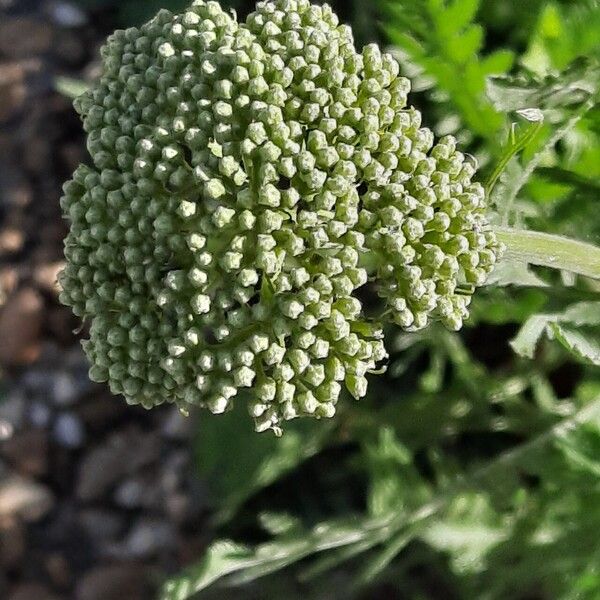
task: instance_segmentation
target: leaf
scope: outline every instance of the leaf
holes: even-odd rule
[[[202,560],[189,574],[167,582],[160,594],[161,600],[184,600],[191,597],[198,592],[208,587],[218,579],[248,566],[253,565],[256,561],[251,550],[241,544],[237,544],[229,540],[219,540],[211,545],[206,551]]]
[[[54,88],[60,93],[69,98],[74,99],[84,93],[89,89],[89,85],[84,81],[67,77],[56,77],[54,81]]]
[[[475,18],[480,5],[480,0],[456,0],[445,9],[444,14],[444,19],[451,23],[454,30],[460,30],[468,26]]]
[[[415,535],[409,528],[409,532],[401,532],[386,543],[381,551],[375,553],[375,555],[367,559],[355,579],[356,584],[360,586],[369,583],[382,573],[403,549],[414,539]]]
[[[543,78],[524,73],[519,76],[490,79],[487,86],[487,94],[497,108],[514,113],[531,124],[512,132],[500,158],[489,177],[486,184],[491,204],[497,206],[503,225],[509,225],[513,220],[513,207],[524,186],[532,182],[532,176],[540,165],[549,161],[555,155],[558,142],[569,138],[582,119],[594,106],[593,97],[600,81],[599,65],[593,60],[582,60],[574,63],[559,76],[553,75]],[[520,151],[524,157],[520,163],[515,157]],[[546,124],[542,129],[540,116]]]
[[[575,2],[566,6],[560,5],[555,2],[549,2],[544,8],[540,15],[536,30],[530,40],[529,47],[522,60],[523,64],[529,69],[542,74],[555,69],[563,69],[578,56],[593,55],[600,55],[600,6],[596,0]]]
[[[488,198],[493,194],[494,187],[499,179],[504,173],[511,160],[520,152],[525,149],[540,131],[544,121],[544,115],[539,109],[531,108],[518,110],[515,114],[526,122],[520,125],[516,123],[512,124],[506,144],[498,160],[496,165],[485,183],[485,187]],[[494,203],[501,206],[501,212],[506,212],[509,204],[504,198],[502,204],[498,200]]]
[[[465,493],[457,496],[450,505],[444,519],[433,522],[422,534],[425,541],[435,548],[448,554],[452,557],[456,571],[460,573],[476,573],[483,570],[486,565],[486,555],[496,546],[506,539],[510,534],[510,528],[499,520],[497,514],[492,508],[488,497],[480,493]]]
[[[543,77],[530,72],[524,71],[517,75],[489,77],[486,83],[486,96],[497,110],[508,113],[534,106],[544,111],[569,108],[576,108],[586,102],[596,91],[600,74],[600,67],[597,61],[585,57],[575,61],[560,73],[549,74]]]
[[[485,286],[497,286],[502,287],[511,285],[525,287],[548,287],[547,283],[532,271],[526,262],[508,259],[503,259],[497,264],[486,282]]]
[[[333,551],[332,565],[380,545],[385,549],[368,563],[364,575],[375,574],[388,564],[409,541],[418,537],[435,548],[451,554],[457,573],[477,572],[482,575],[490,571],[483,568],[493,552],[515,529],[510,520],[503,519],[489,499],[492,492],[499,495],[504,506],[514,495],[513,486],[521,469],[530,472],[543,481],[544,485],[552,485],[552,475],[569,470],[564,460],[571,455],[580,469],[584,465],[589,473],[591,454],[578,445],[576,455],[567,451],[570,441],[585,427],[598,429],[600,425],[600,398],[576,413],[507,452],[501,454],[466,476],[460,476],[443,486],[435,497],[423,502],[409,514],[398,514],[394,511],[379,518],[332,519],[309,529],[294,528],[270,541],[251,548],[225,540],[212,543],[201,563],[165,585],[160,596],[161,600],[185,600],[223,578],[226,585],[246,584],[316,554]],[[390,445],[390,434],[383,432],[380,442],[392,456],[396,454],[395,444]],[[576,531],[575,543],[582,544],[584,554],[589,550],[580,533]],[[588,532],[596,543],[595,529]],[[559,544],[558,548],[564,557],[564,546]],[[521,552],[520,545],[512,549]],[[590,477],[586,472],[586,486]],[[592,506],[597,506],[595,495]]]
[[[384,28],[391,42],[399,47],[401,59],[407,70],[418,68],[422,82],[424,74],[428,82],[435,83],[431,99],[444,106],[445,111],[457,114],[472,133],[493,140],[504,123],[504,118],[485,97],[486,76],[491,73],[500,74],[506,72],[512,64],[514,56],[509,50],[481,57],[484,34],[482,27],[474,21],[480,5],[480,0],[437,0],[433,1],[395,0],[384,0],[382,4],[382,13],[387,17]]]
[[[299,529],[301,524],[298,518],[292,516],[286,513],[263,512],[259,516],[260,524],[265,531],[274,536],[288,534],[293,532]]]
[[[564,312],[561,321],[563,321],[576,326],[593,326],[600,325],[600,302],[588,301],[590,302],[581,302],[571,305]]]
[[[567,350],[585,362],[600,366],[600,344],[598,340],[591,336],[576,330],[562,326],[557,323],[551,323],[549,327],[552,334]]]
[[[369,490],[367,502],[369,515],[380,516],[392,513],[400,514],[412,508],[428,496],[429,491],[414,467],[410,453],[406,447],[398,440],[394,431],[391,427],[381,427],[377,433],[376,440],[365,440],[365,460],[370,479]]]
[[[549,315],[534,315],[528,319],[519,331],[516,337],[509,342],[514,351],[521,356],[532,359],[538,343],[546,330],[549,320]]]
[[[358,544],[362,548],[379,542],[383,531],[381,522],[368,519],[341,519],[322,523],[309,530],[299,530],[291,534],[278,537],[273,541],[261,544],[252,549],[226,540],[219,540],[210,546],[200,564],[187,570],[184,574],[166,583],[160,596],[161,600],[185,600],[198,592],[207,588],[220,578],[227,577],[230,585],[245,584],[283,568],[310,555],[339,548],[351,548]]]
[[[564,328],[561,324],[566,324],[579,327],[584,326],[600,326],[600,302],[582,302],[571,305],[562,313],[534,315],[527,320],[510,344],[517,354],[527,358],[533,358],[536,346],[544,334],[549,334],[554,337],[568,350],[577,356],[593,364],[599,364],[597,341],[587,338],[584,334],[574,331],[570,328]]]

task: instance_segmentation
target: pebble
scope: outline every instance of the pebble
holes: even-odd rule
[[[80,419],[72,413],[63,413],[57,417],[53,427],[53,437],[59,444],[67,448],[74,449],[82,446],[85,439],[85,433],[83,425]]]
[[[146,569],[141,565],[129,563],[101,566],[88,571],[81,579],[76,587],[75,600],[145,600],[150,597],[147,590],[147,578]]]
[[[120,431],[111,435],[104,443],[88,452],[79,465],[79,473],[77,485],[77,494],[80,499],[86,501],[99,499],[111,490],[124,476],[129,475],[158,459],[160,454],[160,441],[154,435],[144,433],[136,429]]]
[[[26,539],[24,525],[17,519],[8,519],[0,523],[0,567],[7,570],[18,567],[25,553],[26,547]]]
[[[79,7],[69,2],[57,0],[49,3],[46,8],[50,17],[55,23],[61,27],[70,28],[76,28],[85,25],[88,21],[87,16]]]
[[[25,403],[26,401],[24,393],[18,389],[11,389],[5,397],[0,402],[0,422],[9,423],[12,427],[13,431],[21,428],[24,424],[25,412]]]
[[[10,266],[3,266],[0,270],[0,307],[5,303],[7,299],[13,292],[18,283],[18,271]],[[2,186],[2,182],[0,179],[0,186]]]
[[[70,584],[72,579],[72,574],[69,560],[64,555],[59,552],[51,552],[45,560],[45,569],[48,574],[53,585],[53,587],[66,589]]]
[[[132,528],[125,540],[124,545],[124,549],[127,555],[139,558],[147,558],[172,549],[176,544],[177,538],[175,528],[170,522],[142,517]]]
[[[14,466],[20,473],[35,477],[42,477],[46,475],[48,471],[48,433],[42,429],[29,429],[15,433],[10,439],[4,441],[0,446],[0,452],[4,458]]]
[[[5,420],[0,419],[0,442],[4,441],[11,438],[14,432],[14,428],[11,423]]]
[[[30,479],[15,475],[13,475],[0,482],[0,518],[4,517],[13,518],[18,517],[27,522],[34,522],[40,520],[50,512],[54,505],[54,497],[47,487]]]
[[[120,484],[115,491],[114,497],[115,501],[119,506],[130,509],[137,508],[143,505],[146,505],[147,499],[148,501],[147,495],[150,490],[146,482],[139,478],[135,478],[133,479],[129,479]]]
[[[0,23],[0,53],[10,58],[22,58],[46,53],[51,49],[53,36],[53,29],[49,24],[36,19],[25,17],[3,17]]]
[[[64,267],[64,261],[58,261],[54,262],[41,264],[36,266],[33,273],[33,278],[36,284],[43,290],[51,293],[57,296],[59,289],[57,278],[59,273]]]
[[[51,385],[52,372],[47,369],[40,367],[36,364],[27,369],[20,380],[20,384],[29,392],[39,395],[46,393]]]
[[[59,372],[52,376],[51,381],[52,381],[51,394],[53,401],[60,406],[68,406],[74,403],[77,399],[79,394],[79,390],[74,377],[67,372]]]
[[[41,331],[43,316],[43,301],[39,293],[32,288],[25,287],[10,296],[0,312],[0,357],[0,364],[8,366],[21,366],[32,362],[39,354],[40,348],[39,339]]]
[[[94,543],[108,541],[114,541],[122,533],[125,526],[125,519],[124,515],[110,509],[90,508],[82,511],[79,515],[79,522],[89,537]]]
[[[23,231],[19,228],[10,226],[0,230],[0,255],[14,254],[21,251],[25,242],[25,236]]]
[[[43,428],[48,427],[52,417],[52,413],[49,407],[44,403],[40,401],[35,401],[30,404],[28,414],[29,420],[34,427]]]
[[[0,123],[7,122],[16,117],[24,110],[27,94],[27,89],[25,82],[27,71],[24,65],[19,61],[1,64],[0,67]]]

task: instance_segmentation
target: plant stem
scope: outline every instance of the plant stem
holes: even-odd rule
[[[596,246],[558,235],[502,227],[496,229],[497,238],[507,247],[506,256],[529,263],[569,271],[595,279],[600,279],[600,248]]]

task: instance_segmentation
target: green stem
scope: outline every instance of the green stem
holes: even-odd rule
[[[485,184],[486,194],[489,198],[498,180],[506,168],[511,159],[528,145],[541,129],[543,125],[543,116],[540,112],[538,120],[528,123],[528,127],[521,135],[517,137],[514,129],[511,130],[509,142],[494,169]]]
[[[532,264],[569,271],[595,279],[600,279],[600,248],[596,246],[558,235],[502,227],[496,229],[497,238],[507,247],[506,256]]]

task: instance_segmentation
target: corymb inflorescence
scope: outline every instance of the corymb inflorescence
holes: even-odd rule
[[[350,28],[340,24],[330,7],[312,5],[306,0],[262,1],[243,24],[213,1],[196,0],[186,12],[175,15],[165,9],[144,26],[114,33],[103,49],[103,76],[94,88],[75,101],[86,131],[93,164],[79,167],[64,189],[62,207],[71,227],[65,243],[67,264],[61,276],[62,300],[91,325],[89,340],[84,342],[93,380],[108,382],[112,391],[146,407],[168,402],[202,406],[221,414],[244,389],[258,430],[279,429],[282,422],[300,416],[331,417],[344,387],[356,398],[366,395],[368,373],[378,368],[386,357],[381,326],[367,319],[356,293],[370,278],[384,301],[386,317],[407,330],[417,330],[437,319],[454,330],[462,327],[473,287],[482,284],[496,261],[499,245],[486,223],[483,187],[470,181],[476,169],[449,136],[435,143],[431,131],[421,126],[421,113],[406,105],[410,82],[400,75],[397,61],[372,44],[357,53]]]

